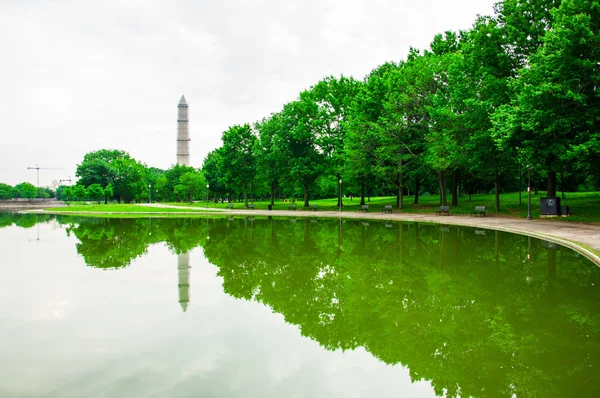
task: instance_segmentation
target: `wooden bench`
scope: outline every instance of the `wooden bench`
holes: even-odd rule
[[[234,208],[234,203],[228,203],[227,206],[227,208],[232,209]]]
[[[314,211],[318,211],[318,205],[311,205],[310,208],[310,210]]]
[[[483,217],[487,216],[486,215],[485,213],[486,211],[486,206],[475,206],[475,207],[474,211],[470,213],[471,216],[475,216],[479,215]]]
[[[297,208],[297,207],[296,203],[293,203],[288,206],[288,210],[296,210]]]
[[[248,204],[246,207],[249,209],[255,209],[255,204],[251,203],[253,204]]]
[[[359,209],[357,210],[360,212],[368,212],[369,210],[369,205],[361,205]]]
[[[451,206],[440,206],[440,209],[436,211],[436,215],[445,215],[443,214],[449,215],[449,207]]]
[[[385,205],[382,211],[382,213],[390,213],[391,215],[393,207],[392,205]]]

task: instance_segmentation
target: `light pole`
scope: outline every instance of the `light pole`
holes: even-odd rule
[[[151,184],[148,185],[149,191],[149,203],[153,203],[151,201]]]
[[[342,210],[342,180],[340,177],[339,182],[339,212],[343,211]]]
[[[208,209],[209,192],[209,185],[207,182],[206,187],[206,208]]]
[[[528,194],[528,214],[526,219],[528,220],[532,220],[531,213],[531,178],[530,176],[531,166],[528,165],[527,167],[528,173],[528,190],[527,188]]]

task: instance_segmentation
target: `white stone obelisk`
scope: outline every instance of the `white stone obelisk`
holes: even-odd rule
[[[188,105],[183,94],[178,105],[177,134],[177,164],[189,166],[190,145],[190,141],[188,125]]]

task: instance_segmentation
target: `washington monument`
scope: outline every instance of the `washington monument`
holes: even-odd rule
[[[189,145],[190,142],[188,124],[188,105],[183,94],[178,105],[177,134],[177,158],[176,163],[179,165],[189,166],[189,156],[190,152]]]
[[[178,165],[182,165],[189,166],[189,156],[190,152],[189,145],[190,142],[188,126],[188,105],[183,94],[178,105],[177,134],[177,152],[176,156]],[[179,302],[184,313],[189,306],[190,269],[189,252],[178,255],[178,278]]]

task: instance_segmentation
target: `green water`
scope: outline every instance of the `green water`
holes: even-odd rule
[[[302,397],[473,396],[477,397],[600,396],[599,368],[600,344],[600,268],[568,248],[515,234],[448,226],[356,220],[315,220],[298,218],[120,219],[20,216],[0,213],[0,340],[0,397]]]

